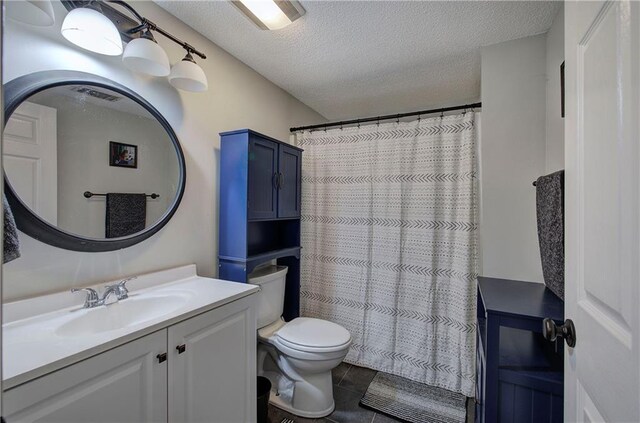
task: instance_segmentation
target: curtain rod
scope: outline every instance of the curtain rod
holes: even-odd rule
[[[326,124],[320,124],[290,128],[290,132],[294,132],[308,130],[340,126],[385,120],[394,119],[400,119],[406,117],[423,115],[437,113],[441,113],[458,110],[480,108],[482,107],[482,102],[463,105],[447,107],[443,108],[411,112],[392,115],[388,115],[373,117],[325,123]]]

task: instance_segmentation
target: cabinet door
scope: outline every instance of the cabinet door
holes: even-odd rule
[[[215,423],[247,423],[256,421],[256,322],[252,305],[254,296],[251,295],[168,328],[169,352],[169,421],[176,423],[188,422]]]
[[[4,392],[3,397],[3,411],[7,422],[87,423],[92,422],[108,423],[167,422],[167,362],[160,363],[156,356],[167,351],[167,335],[165,329],[108,351]]]
[[[258,137],[252,136],[249,143],[248,187],[248,219],[269,219],[277,217],[277,192],[276,185],[278,152],[278,144],[274,142]]]
[[[281,144],[279,150],[279,174],[278,217],[283,218],[294,218],[300,216],[301,190],[301,151]]]

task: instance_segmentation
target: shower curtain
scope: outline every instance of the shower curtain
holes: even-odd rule
[[[345,361],[473,396],[475,388],[476,233],[475,138],[474,113],[396,123],[298,133],[295,141],[303,148],[302,201],[301,311],[303,316],[323,318],[341,324],[351,332],[353,342]]]

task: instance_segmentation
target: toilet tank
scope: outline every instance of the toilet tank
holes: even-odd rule
[[[261,328],[276,321],[282,316],[284,303],[285,287],[286,276],[288,269],[286,266],[267,265],[255,269],[248,277],[248,283],[260,286],[257,303],[257,327]]]

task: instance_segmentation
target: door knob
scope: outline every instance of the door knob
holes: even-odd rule
[[[576,331],[574,323],[571,319],[566,319],[563,325],[558,325],[550,318],[545,318],[543,321],[543,335],[548,341],[555,342],[559,338],[564,338],[568,346],[572,348],[575,347],[576,341]]]

